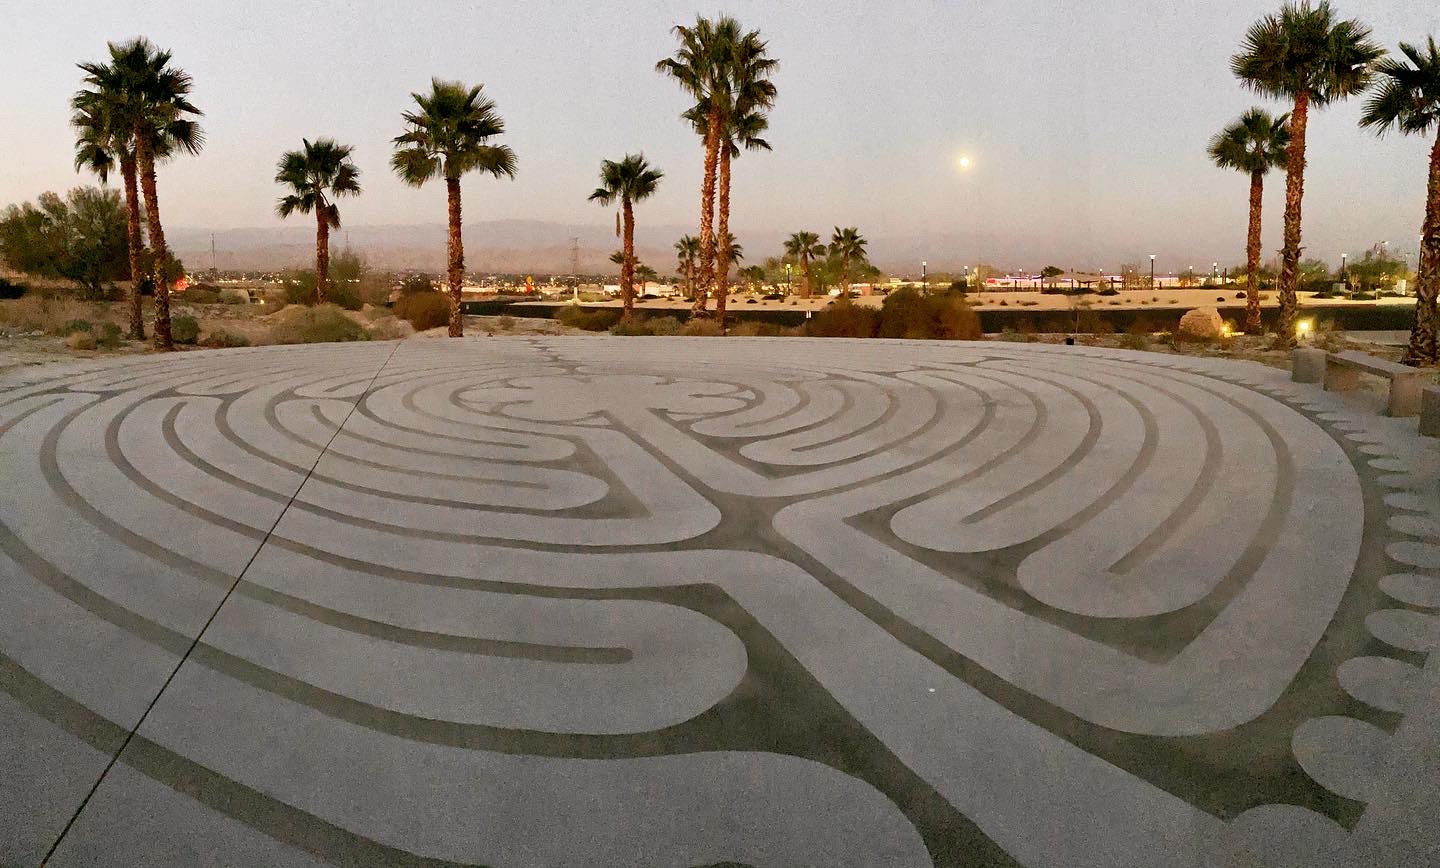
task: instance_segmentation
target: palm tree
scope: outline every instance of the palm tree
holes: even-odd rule
[[[1284,168],[1290,139],[1287,113],[1275,118],[1261,108],[1253,108],[1210,140],[1208,150],[1209,156],[1218,167],[1246,172],[1250,179],[1248,232],[1246,249],[1248,282],[1245,330],[1248,334],[1257,335],[1262,333],[1259,281],[1264,176],[1273,168]]]
[[[1382,49],[1370,40],[1370,28],[1355,20],[1337,20],[1327,0],[1313,6],[1308,0],[1285,4],[1279,13],[1265,16],[1248,30],[1240,52],[1232,58],[1232,71],[1258,94],[1293,100],[1289,126],[1291,137],[1286,159],[1286,201],[1279,292],[1280,310],[1279,337],[1284,344],[1293,346],[1299,259],[1301,255],[1301,227],[1307,121],[1311,105],[1320,108],[1363,90],[1369,82],[1371,65],[1384,54]]]
[[[329,230],[341,226],[339,210],[333,199],[340,196],[360,194],[359,169],[350,161],[353,148],[322,137],[314,142],[302,138],[303,150],[286,152],[279,161],[275,181],[293,191],[279,199],[277,213],[284,218],[297,211],[303,214],[315,213],[317,220],[316,253],[316,305],[325,304],[328,284],[329,252]]]
[[[135,340],[145,340],[142,293],[145,278],[142,262],[144,255],[133,127],[121,117],[112,102],[97,92],[82,90],[72,98],[72,123],[77,129],[75,167],[77,171],[87,169],[97,175],[103,184],[108,182],[109,173],[118,165],[122,174],[127,221],[126,237],[131,285],[129,296],[130,320],[130,337]]]
[[[728,287],[729,267],[732,263],[738,263],[744,260],[744,249],[732,233],[726,231],[723,236],[718,236],[717,251],[717,264],[724,266],[724,270],[717,273],[720,290],[719,295],[724,296]],[[717,303],[717,314],[723,315],[723,309]]]
[[[161,221],[156,184],[156,163],[182,151],[195,155],[204,145],[203,133],[191,117],[204,114],[188,100],[194,83],[188,73],[170,65],[172,53],[161,50],[142,37],[121,44],[109,43],[110,63],[80,63],[92,96],[85,99],[103,102],[117,124],[128,125],[132,131],[135,161],[141,193],[144,197],[146,222],[152,258],[156,315],[154,337],[156,347],[165,351],[174,349],[170,328],[169,293],[172,264]]]
[[[681,44],[673,56],[659,61],[656,66],[657,71],[676,80],[687,94],[695,99],[697,108],[704,117],[704,168],[701,188],[699,290],[696,294],[696,312],[704,311],[706,295],[713,281],[715,257],[714,204],[721,137],[730,99],[729,60],[740,37],[740,23],[730,16],[720,16],[715,22],[698,15],[694,26],[677,25],[672,29]],[[681,116],[689,119],[689,111]]]
[[[786,255],[794,259],[800,268],[802,277],[802,297],[810,297],[813,291],[810,268],[812,259],[826,254],[826,248],[820,241],[818,234],[807,231],[801,231],[792,234],[786,242],[784,247]]]
[[[393,170],[407,184],[420,187],[433,178],[443,178],[446,184],[448,208],[448,278],[451,299],[449,325],[449,337],[464,336],[460,305],[464,265],[460,180],[467,171],[478,171],[497,177],[513,178],[516,172],[516,156],[508,146],[492,144],[492,139],[504,133],[505,126],[492,100],[482,96],[483,85],[468,87],[460,83],[433,79],[430,94],[411,93],[419,110],[402,113],[408,130],[393,140],[396,148],[391,161]]]
[[[723,61],[727,67],[725,77],[729,92],[722,118],[717,174],[716,207],[718,218],[713,234],[716,239],[724,239],[729,231],[732,161],[745,150],[771,150],[771,145],[761,136],[768,128],[768,119],[763,110],[772,107],[777,89],[769,77],[778,66],[778,62],[767,55],[767,43],[759,37],[758,31],[749,31],[730,47],[730,56]],[[722,244],[716,249],[717,301],[717,320],[724,326],[726,300],[725,283],[731,264],[725,256]],[[683,116],[703,135],[708,124],[708,106],[700,102]]]
[[[698,239],[691,235],[685,235],[675,243],[674,248],[677,254],[678,264],[678,269],[685,282],[685,292],[688,299],[695,290],[694,283],[698,259],[700,254],[700,244]]]
[[[759,265],[752,265],[744,268],[739,271],[739,275],[746,281],[747,289],[752,291],[755,287],[764,283],[766,278],[766,272],[765,268]]]
[[[1417,310],[1406,361],[1410,365],[1433,365],[1440,361],[1437,357],[1437,298],[1440,294],[1440,52],[1434,37],[1428,37],[1426,47],[1400,42],[1400,52],[1406,59],[1386,58],[1377,63],[1375,69],[1379,76],[1377,86],[1365,106],[1360,124],[1381,134],[1393,129],[1408,134],[1425,135],[1436,131],[1436,138],[1430,152],[1425,215],[1422,223],[1421,248],[1416,284]]]
[[[600,171],[601,185],[590,194],[589,199],[607,207],[618,199],[621,204],[621,215],[623,219],[623,261],[621,265],[622,318],[629,320],[634,314],[634,278],[636,262],[634,252],[634,203],[645,199],[654,194],[664,173],[648,164],[643,154],[626,155],[620,162],[603,160]]]
[[[865,249],[867,242],[859,233],[856,227],[841,228],[835,226],[829,250],[831,254],[838,257],[840,261],[840,277],[843,290],[843,297],[850,298],[850,265],[852,261],[863,261],[865,257]]]

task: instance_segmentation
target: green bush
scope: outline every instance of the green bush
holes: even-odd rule
[[[659,336],[672,336],[680,334],[684,325],[676,318],[672,316],[648,318],[645,322],[651,334]]]
[[[363,304],[358,283],[349,281],[331,281],[327,288],[327,302],[348,310],[360,310]]]
[[[328,304],[314,307],[292,306],[277,314],[270,338],[276,343],[289,344],[360,341],[370,340],[370,334],[362,325],[350,317],[338,306]]]
[[[555,319],[564,325],[588,331],[607,331],[619,321],[622,313],[619,309],[587,309],[575,304],[563,306],[556,314]]]
[[[1140,351],[1148,350],[1150,346],[1150,339],[1148,335],[1136,333],[1128,333],[1119,337],[1118,344],[1121,348]]]
[[[92,325],[90,321],[83,319],[72,319],[63,323],[53,330],[51,334],[61,337],[65,337],[82,332],[87,333],[91,332]]]
[[[400,286],[400,294],[403,296],[415,294],[421,294],[436,291],[431,279],[428,275],[416,274],[405,277]]]
[[[233,290],[227,290],[220,293],[219,302],[223,304],[244,304],[248,303],[248,296],[244,293]]]
[[[122,330],[115,322],[103,322],[93,329],[92,333],[95,337],[99,347],[103,349],[116,349],[122,344]]]
[[[809,323],[806,330],[808,335],[816,337],[873,337],[877,334],[880,324],[880,311],[876,309],[857,305],[847,299],[840,299],[814,317]]]
[[[1007,328],[999,334],[999,340],[1010,342],[1028,343],[1033,341],[1033,336],[1027,333]]]
[[[979,318],[960,293],[947,293],[940,295],[925,295],[907,286],[888,295],[881,306],[878,336],[890,338],[925,339],[950,339],[979,340],[982,334]]]
[[[654,333],[645,321],[637,319],[622,319],[610,328],[610,334],[618,336],[649,336]]]
[[[199,336],[199,323],[193,316],[186,314],[179,314],[171,317],[171,335],[175,343],[182,344],[195,344]]]
[[[720,337],[725,333],[717,321],[707,318],[692,318],[682,326],[681,335],[696,337]]]
[[[403,295],[395,302],[393,310],[396,317],[408,321],[418,332],[448,324],[450,313],[450,299],[442,293],[431,291],[409,293]]]
[[[738,323],[728,331],[732,336],[747,337],[775,337],[783,334],[781,327],[772,323],[752,320]]]
[[[182,293],[178,294],[177,300],[195,304],[214,304],[220,302],[220,292],[216,289],[206,285],[198,284],[188,288]]]
[[[208,333],[200,345],[209,348],[225,348],[248,347],[252,343],[245,336],[217,328]]]

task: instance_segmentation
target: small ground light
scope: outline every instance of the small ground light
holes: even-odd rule
[[[1298,336],[1303,336],[1309,334],[1313,329],[1313,320],[1309,319],[1303,319],[1296,322],[1296,331]]]

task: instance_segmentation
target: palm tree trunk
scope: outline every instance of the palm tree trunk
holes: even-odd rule
[[[130,315],[130,338],[137,341],[145,339],[142,300],[142,285],[144,281],[142,261],[144,247],[141,232],[141,217],[136,163],[133,157],[123,157],[120,162],[126,204],[128,257],[131,285],[129,301]]]
[[[811,297],[813,293],[811,282],[810,269],[810,261],[808,255],[802,254],[800,257],[800,266],[802,274],[802,278],[801,297],[807,299]]]
[[[1440,322],[1437,312],[1437,299],[1440,295],[1440,134],[1431,150],[1425,215],[1423,225],[1420,256],[1416,285],[1416,321],[1412,331],[1410,343],[1405,362],[1412,365],[1436,365],[1440,360],[1437,356],[1437,326]]]
[[[1305,163],[1306,131],[1310,93],[1302,90],[1296,94],[1290,122],[1291,141],[1287,151],[1287,163],[1282,260],[1278,291],[1280,311],[1277,329],[1280,345],[1288,347],[1296,345],[1295,324],[1298,283],[1298,266],[1301,253],[1301,224]]]
[[[701,200],[699,284],[694,311],[703,314],[706,308],[706,301],[714,282],[715,258],[714,204],[720,136],[722,119],[719,107],[712,107],[709,112],[705,148],[704,171]]]
[[[1263,190],[1263,172],[1252,172],[1251,179],[1249,201],[1249,222],[1247,240],[1247,308],[1245,326],[1245,333],[1252,335],[1259,335],[1263,333],[1261,317],[1259,281],[1259,268],[1261,253],[1261,241]]]
[[[315,305],[324,305],[327,301],[329,250],[329,228],[327,216],[322,202],[316,205],[317,221]]]
[[[450,312],[448,333],[450,337],[463,337],[463,322],[460,307],[464,266],[462,231],[461,191],[459,178],[447,178],[448,220],[448,238],[447,242],[448,262],[448,280],[450,291]]]
[[[623,225],[623,260],[621,272],[621,285],[623,312],[622,319],[627,321],[633,318],[635,293],[634,289],[634,218],[632,201],[627,197],[622,199]]]
[[[843,289],[843,298],[850,299],[849,254],[842,256],[841,265],[841,278]]]
[[[723,245],[728,237],[728,222],[730,207],[731,156],[729,142],[723,142],[720,150],[718,168],[718,215],[716,231],[717,244]],[[728,295],[728,276],[731,264],[728,250],[722,246],[717,246],[716,284],[717,291],[716,316],[722,331],[724,330]]]
[[[169,255],[160,218],[153,149],[152,133],[141,130],[136,134],[136,157],[140,175],[140,185],[143,192],[150,246],[153,258],[155,320],[154,327],[154,346],[161,351],[172,351],[174,347],[171,331],[169,304],[169,285],[166,273]]]

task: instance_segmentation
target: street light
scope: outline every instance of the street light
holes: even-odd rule
[[[786,263],[785,268],[787,276],[787,295],[793,295],[793,288],[792,263]]]
[[[928,295],[928,261],[922,261],[922,282],[925,291]]]
[[[1348,290],[1348,272],[1347,267],[1348,253],[1342,253],[1341,281],[1346,287]]]
[[[1149,254],[1150,266],[1150,279],[1149,286],[1153,291],[1155,284],[1155,266],[1156,254]]]

